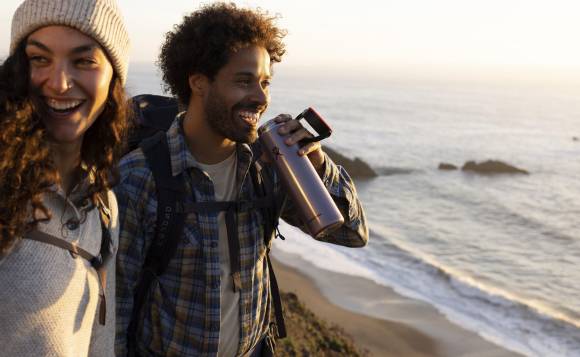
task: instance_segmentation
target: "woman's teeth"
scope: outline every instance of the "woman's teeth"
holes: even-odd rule
[[[59,112],[68,111],[79,106],[83,103],[83,100],[63,100],[47,99],[46,102],[49,108],[55,111],[61,111]]]
[[[242,119],[246,122],[253,125],[257,124],[259,119],[259,113],[255,112],[245,111],[241,111],[239,114]]]

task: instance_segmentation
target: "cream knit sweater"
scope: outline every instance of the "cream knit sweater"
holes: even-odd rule
[[[10,253],[0,261],[0,356],[56,356],[71,357],[94,356],[114,356],[115,308],[115,255],[108,262],[106,299],[107,305],[107,320],[105,326],[99,325],[97,315],[99,287],[97,274],[88,261],[80,257],[75,258],[67,251],[51,245],[25,239],[18,243]],[[99,255],[101,238],[101,224],[97,208],[89,211],[83,223],[79,207],[61,193],[54,193],[46,196],[45,203],[52,213],[52,220],[39,225],[39,230],[78,244],[93,255]],[[109,203],[112,213],[111,230],[115,251],[118,244],[117,204],[114,194],[109,192]]]

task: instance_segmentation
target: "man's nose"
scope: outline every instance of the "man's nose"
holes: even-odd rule
[[[269,102],[270,98],[269,91],[268,87],[264,87],[260,84],[256,86],[252,96],[253,101],[260,104],[261,105],[267,105]]]

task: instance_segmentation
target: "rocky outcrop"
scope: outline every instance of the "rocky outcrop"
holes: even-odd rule
[[[439,170],[457,170],[458,168],[458,167],[452,164],[446,163],[440,163],[438,167]]]
[[[351,159],[339,153],[335,150],[328,147],[324,145],[323,150],[336,164],[344,167],[348,173],[352,178],[370,178],[378,176],[375,170],[372,169],[367,163],[362,160],[358,158]]]
[[[489,175],[496,174],[529,174],[529,172],[525,170],[516,167],[505,163],[500,161],[492,160],[488,160],[480,163],[476,163],[475,161],[469,161],[464,164],[461,171],[466,171]]]

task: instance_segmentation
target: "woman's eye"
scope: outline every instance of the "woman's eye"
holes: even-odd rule
[[[42,56],[35,55],[37,56],[30,56],[29,58],[29,62],[32,64],[37,65],[46,64],[48,63],[48,59]]]
[[[76,60],[77,64],[85,66],[92,66],[97,64],[97,63],[94,59],[88,58],[84,58]]]
[[[262,82],[262,87],[264,88],[268,88],[270,85],[272,83],[268,80]]]

